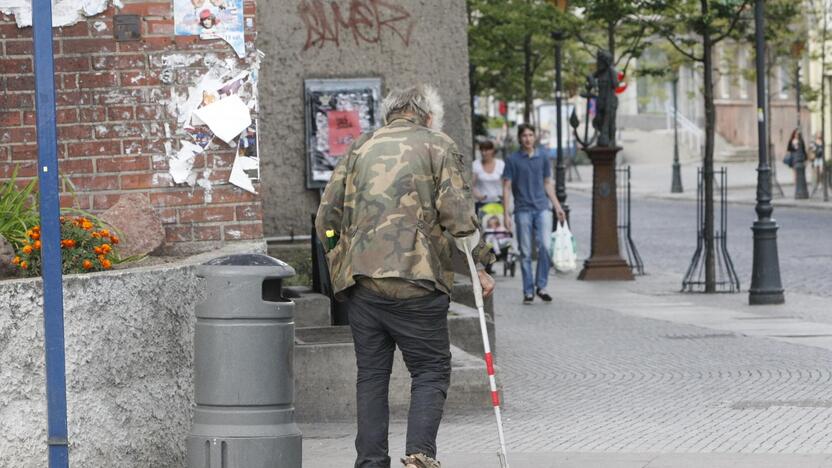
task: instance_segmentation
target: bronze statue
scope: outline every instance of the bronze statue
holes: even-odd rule
[[[618,99],[615,91],[618,86],[617,73],[613,66],[613,58],[609,52],[600,49],[596,56],[596,70],[592,76],[594,83],[597,88],[596,115],[591,123],[598,133],[598,146],[610,147],[615,146],[616,122],[616,115],[618,104]]]

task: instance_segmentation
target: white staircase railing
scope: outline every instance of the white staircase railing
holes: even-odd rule
[[[698,156],[704,141],[704,131],[695,123],[680,113],[675,113],[677,122],[679,129],[679,136],[680,144],[688,148],[694,154]],[[673,125],[674,107],[670,101],[665,101],[666,123],[667,130],[673,130]]]

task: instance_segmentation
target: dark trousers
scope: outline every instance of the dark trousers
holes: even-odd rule
[[[357,285],[346,302],[354,341],[357,365],[357,435],[355,443],[357,452],[356,468],[389,468],[391,459],[388,454],[389,407],[388,392],[395,347],[399,347],[412,379],[406,445],[406,455],[420,453],[436,458],[436,438],[450,381],[451,362],[447,321],[449,297],[441,292],[413,299],[400,300],[385,298]]]

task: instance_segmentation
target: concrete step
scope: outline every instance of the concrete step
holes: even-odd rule
[[[355,419],[356,383],[355,356],[349,327],[320,327],[316,328],[297,329],[294,360],[295,374],[295,405],[296,419],[300,422],[324,422],[351,421]],[[453,408],[455,412],[488,409],[491,404],[486,371],[484,362],[452,344],[452,377],[446,407]],[[397,349],[390,383],[389,402],[392,418],[406,418],[409,402],[410,377]]]
[[[313,292],[311,288],[300,286],[289,286],[284,289],[284,296],[292,300],[295,304],[294,318],[296,328],[309,327],[321,327],[331,325],[331,317],[330,300],[328,296]]]

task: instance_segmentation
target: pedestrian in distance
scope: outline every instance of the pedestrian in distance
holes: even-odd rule
[[[479,148],[481,153],[481,159],[473,161],[472,168],[472,174],[473,194],[478,208],[487,203],[500,202],[502,194],[502,175],[505,164],[503,160],[495,158],[496,152],[494,142],[487,140],[479,144]]]
[[[512,230],[512,214],[509,210],[513,196],[513,208],[516,227],[514,230],[519,243],[523,289],[523,304],[532,304],[535,294],[545,302],[551,302],[552,298],[546,289],[551,262],[548,254],[552,221],[552,206],[560,222],[565,221],[565,214],[556,197],[550,161],[543,152],[536,148],[535,127],[522,123],[518,127],[517,134],[522,148],[510,156],[506,162],[503,179],[504,224],[508,230]],[[532,269],[532,250],[537,249],[537,266],[534,275]]]
[[[319,237],[332,239],[327,256],[335,297],[345,302],[354,341],[357,369],[357,427],[355,468],[389,468],[388,441],[389,415],[388,390],[395,348],[399,347],[412,380],[404,463],[406,468],[438,468],[436,439],[450,382],[451,358],[447,319],[454,272],[451,263],[452,243],[445,235],[463,239],[479,230],[464,158],[451,138],[440,131],[443,111],[438,92],[431,86],[423,85],[393,91],[382,101],[383,128],[359,136],[339,162],[323,194],[315,225]],[[473,252],[485,296],[492,293],[495,281],[483,270],[494,258],[482,240]]]
[[[812,165],[815,175],[815,187],[819,186],[823,182],[824,164],[824,148],[822,136],[821,132],[816,132],[814,140],[811,145]]]

